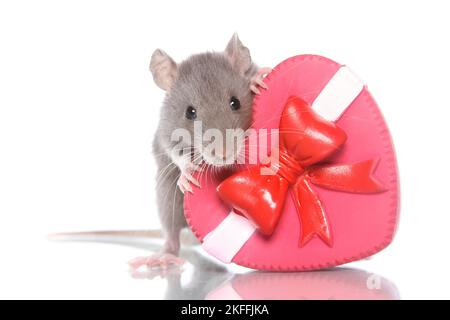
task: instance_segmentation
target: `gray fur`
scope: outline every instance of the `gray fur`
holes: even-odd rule
[[[171,142],[171,133],[178,128],[184,128],[190,131],[193,137],[194,121],[185,118],[186,107],[193,106],[197,111],[197,120],[202,120],[203,132],[209,128],[215,128],[221,130],[225,137],[225,130],[235,128],[247,129],[251,125],[252,114],[253,94],[250,89],[250,79],[257,72],[257,67],[252,63],[249,51],[240,41],[238,37],[234,35],[227,46],[225,52],[210,52],[193,55],[178,65],[173,64],[171,58],[160,49],[152,58],[151,69],[156,83],[167,91],[160,114],[160,120],[153,143],[153,149],[157,162],[159,179],[157,189],[157,196],[159,215],[166,238],[166,244],[165,251],[174,254],[178,254],[179,248],[179,234],[181,229],[186,226],[183,210],[183,195],[175,183],[181,172],[175,164],[169,152],[177,142]],[[241,101],[241,109],[234,111],[230,107],[230,100],[233,95]],[[189,153],[190,145],[184,145]]]

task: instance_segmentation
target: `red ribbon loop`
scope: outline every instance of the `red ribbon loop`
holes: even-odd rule
[[[325,120],[312,110],[308,104],[298,97],[290,97],[283,110],[280,121],[280,147],[276,150],[272,150],[272,155],[278,154],[279,161],[266,165],[259,165],[237,173],[223,181],[217,188],[219,196],[226,203],[253,222],[261,233],[268,236],[272,234],[280,218],[289,187],[291,187],[293,198],[301,225],[301,231],[299,246],[303,246],[316,235],[329,246],[333,244],[330,226],[323,206],[317,195],[311,187],[311,183],[333,190],[357,193],[377,193],[385,190],[382,184],[372,176],[378,161],[370,160],[354,164],[320,166],[319,163],[326,159],[342,147],[346,140],[346,133],[333,122]],[[269,170],[273,175],[266,175]],[[262,169],[266,169],[265,175]],[[272,161],[276,160],[273,155]]]

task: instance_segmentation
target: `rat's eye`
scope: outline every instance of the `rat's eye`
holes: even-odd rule
[[[233,96],[230,100],[230,106],[233,111],[235,111],[239,109],[240,109],[241,105],[239,99],[237,99],[237,98]]]
[[[197,117],[197,112],[195,108],[191,106],[187,106],[189,107],[186,109],[185,115],[187,119],[192,120],[196,119]]]

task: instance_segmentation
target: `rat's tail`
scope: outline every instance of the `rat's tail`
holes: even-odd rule
[[[138,238],[163,238],[163,234],[161,230],[108,230],[106,231],[91,231],[79,232],[57,233],[49,234],[48,237],[49,240],[60,241],[85,240],[92,239],[117,237]]]
[[[165,238],[162,230],[158,229],[152,230],[117,230],[95,231],[76,232],[60,233],[53,233],[48,235],[48,239],[52,241],[85,241],[89,242],[91,241],[98,242],[110,241],[114,242],[119,239],[158,239],[162,240]],[[195,245],[200,243],[189,230],[183,230],[180,235],[180,242],[185,245]]]

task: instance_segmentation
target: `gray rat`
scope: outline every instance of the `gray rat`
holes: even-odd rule
[[[214,128],[223,132],[227,129],[248,129],[252,120],[252,108],[254,94],[259,94],[259,88],[267,88],[262,80],[271,68],[258,68],[252,61],[249,50],[242,43],[237,34],[233,34],[224,52],[210,52],[193,55],[184,61],[178,64],[163,51],[159,49],[154,52],[151,59],[150,68],[154,81],[166,94],[160,114],[160,119],[153,143],[153,150],[158,168],[157,197],[158,212],[166,242],[161,252],[149,257],[140,257],[130,261],[130,265],[135,268],[145,265],[149,267],[184,263],[178,256],[180,248],[180,231],[187,226],[183,211],[183,192],[194,192],[192,185],[201,187],[193,175],[194,171],[202,169],[198,164],[202,162],[214,166],[220,166],[221,161],[227,158],[236,158],[237,153],[229,154],[226,149],[216,150],[210,155],[202,151],[203,141],[180,144],[172,140],[172,133],[179,128],[187,129],[194,136],[194,121],[201,121],[203,130]]]
[[[204,169],[208,166],[217,167],[235,160],[237,152],[230,153],[224,148],[217,148],[210,153],[196,143],[196,140],[181,143],[172,139],[172,133],[180,127],[194,136],[194,122],[202,121],[202,131],[213,128],[223,132],[227,129],[240,129],[244,131],[251,125],[253,100],[255,94],[260,94],[260,88],[267,89],[263,79],[264,75],[270,72],[271,68],[258,68],[252,61],[249,50],[242,43],[237,34],[234,34],[223,52],[210,52],[193,55],[184,61],[178,64],[162,50],[156,49],[151,58],[150,68],[154,81],[166,94],[160,114],[159,124],[153,142],[153,152],[157,165],[157,200],[158,212],[162,227],[162,234],[159,230],[147,231],[101,231],[54,234],[49,237],[53,240],[75,240],[117,237],[137,237],[164,238],[164,245],[160,252],[149,257],[138,257],[128,263],[134,270],[144,265],[148,267],[165,267],[171,265],[181,265],[184,261],[179,257],[180,243],[180,231],[187,226],[183,210],[184,192],[195,192],[193,186],[201,187],[199,183],[193,175],[194,171]],[[187,236],[181,239],[184,243],[193,244]]]

